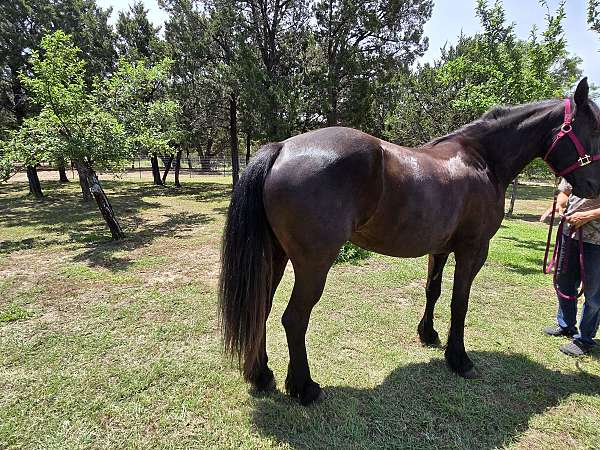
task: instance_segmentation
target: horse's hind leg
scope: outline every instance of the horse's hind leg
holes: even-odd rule
[[[426,345],[435,346],[440,345],[440,340],[438,334],[435,330],[433,325],[434,319],[434,309],[437,301],[441,294],[441,287],[443,270],[448,258],[448,254],[441,254],[439,255],[429,255],[428,270],[428,277],[426,287],[426,305],[424,314],[418,326],[418,332],[421,342]]]
[[[282,317],[282,321],[287,337],[290,359],[286,381],[286,389],[291,396],[299,397],[301,404],[307,405],[318,399],[321,394],[320,386],[311,379],[305,344],[305,337],[312,309],[319,299],[323,291],[326,279],[331,263],[327,265],[306,265],[294,264],[295,278],[294,288],[288,305]]]
[[[253,371],[253,375],[250,381],[256,391],[260,392],[269,390],[275,388],[275,380],[272,372],[268,365],[268,358],[266,348],[266,325],[265,330],[262,336],[261,349],[258,358],[258,363]],[[288,259],[286,254],[277,242],[273,242],[272,265],[272,285],[270,297],[267,307],[265,321],[268,319],[271,309],[274,296],[277,288],[283,276]]]

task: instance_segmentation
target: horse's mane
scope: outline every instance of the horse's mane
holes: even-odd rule
[[[535,116],[539,113],[547,114],[552,109],[557,106],[560,100],[554,99],[513,106],[495,106],[485,113],[478,119],[446,135],[433,139],[422,147],[430,147],[446,141],[455,139],[470,140],[476,141],[479,136],[495,128],[507,128],[513,126],[517,122],[521,122],[526,120],[530,117]]]

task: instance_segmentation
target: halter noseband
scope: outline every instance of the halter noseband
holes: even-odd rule
[[[552,171],[557,177],[562,177],[576,170],[589,164],[594,161],[600,160],[600,154],[591,156],[587,154],[582,144],[573,131],[572,125],[573,119],[571,109],[571,104],[570,99],[566,98],[565,101],[565,107],[564,120],[560,130],[554,138],[552,144],[543,159]],[[579,156],[577,162],[560,171],[556,170],[554,166],[548,161],[548,157],[556,147],[558,143],[564,136],[568,136],[572,142]]]

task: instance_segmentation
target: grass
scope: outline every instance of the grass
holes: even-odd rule
[[[293,284],[293,270],[288,266],[268,323],[268,352],[280,391],[253,398],[237,372],[222,355],[216,319],[216,291],[220,238],[230,189],[226,178],[208,177],[186,183],[182,189],[152,187],[147,181],[106,181],[106,189],[129,236],[122,243],[111,243],[94,206],[79,203],[77,186],[43,182],[47,198],[40,203],[27,197],[23,182],[0,187],[0,448],[478,448],[600,448],[600,365],[597,352],[580,360],[569,359],[556,351],[562,340],[544,337],[539,330],[553,321],[555,302],[549,278],[539,274],[546,227],[534,221],[549,203],[550,187],[521,187],[514,219],[506,220],[493,241],[488,262],[475,281],[465,333],[468,351],[483,375],[471,382],[452,375],[444,365],[442,350],[421,347],[416,338],[416,327],[424,305],[425,258],[401,260],[374,254],[358,265],[341,263],[332,268],[324,294],[314,310],[307,339],[312,375],[326,389],[326,400],[306,409],[280,392],[287,365],[287,348],[280,320]],[[443,339],[448,325],[452,261],[445,273],[444,292],[436,311],[436,326]]]
[[[28,311],[23,308],[19,306],[14,304],[10,304],[6,309],[0,312],[0,322],[8,322],[27,319],[30,315]]]

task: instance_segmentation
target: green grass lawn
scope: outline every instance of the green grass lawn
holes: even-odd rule
[[[600,352],[576,361],[557,352],[563,340],[542,336],[541,327],[552,323],[556,305],[550,279],[539,273],[547,227],[535,221],[551,197],[551,187],[521,187],[515,219],[505,221],[492,243],[489,260],[475,282],[466,327],[466,346],[482,377],[464,381],[446,369],[442,350],[421,347],[415,330],[424,306],[425,258],[402,260],[376,255],[357,264],[343,263],[332,268],[324,294],[313,312],[307,342],[313,378],[325,388],[327,399],[306,409],[281,392],[289,357],[280,318],[293,285],[293,271],[289,265],[268,323],[268,352],[280,391],[260,397],[252,397],[239,374],[222,355],[216,319],[216,295],[220,240],[230,189],[226,178],[207,177],[186,183],[182,189],[153,187],[147,181],[106,181],[106,189],[129,237],[123,242],[112,243],[95,206],[80,203],[78,185],[42,182],[47,198],[39,203],[27,197],[26,184],[16,181],[0,188],[0,448],[452,448],[600,448]],[[450,262],[436,314],[436,326],[443,340],[448,326],[452,266]]]

